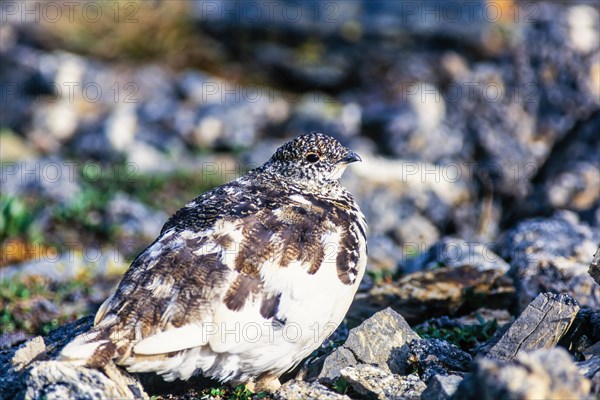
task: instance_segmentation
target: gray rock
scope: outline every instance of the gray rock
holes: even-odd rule
[[[405,247],[409,248],[410,244],[418,243],[423,248],[430,246],[437,240],[439,239],[440,233],[437,227],[432,222],[430,219],[418,213],[415,213],[403,219],[402,223],[395,227],[393,231],[393,235],[399,243],[404,243]]]
[[[535,191],[529,198],[526,206],[534,214],[544,214],[553,209],[565,209],[575,211],[592,226],[600,226],[600,215],[597,211],[600,207],[600,166],[596,149],[600,148],[600,137],[597,133],[600,129],[600,114],[596,113],[593,117],[585,121],[581,121],[559,146],[554,147],[552,154],[544,166],[542,184],[537,186]]]
[[[416,213],[426,218],[437,228],[444,227],[453,216],[453,209],[460,204],[471,201],[471,185],[465,173],[457,173],[456,166],[436,165],[421,161],[387,159],[365,155],[361,168],[348,169],[344,176],[344,184],[355,196],[375,233],[393,232],[408,217]],[[414,223],[417,231],[422,233],[424,240],[428,244],[436,240],[437,233],[431,231],[430,227],[418,226],[422,221],[415,217]],[[428,247],[413,237],[410,241],[416,243],[419,252]]]
[[[61,399],[138,398],[147,399],[148,397],[139,381],[131,375],[110,363],[102,371],[80,367],[67,363],[52,360],[60,349],[77,335],[88,330],[94,319],[90,316],[58,328],[45,337],[36,337],[25,343],[17,349],[0,354],[0,385],[0,392],[4,398],[33,399]]]
[[[587,360],[575,363],[582,375],[591,380],[591,392],[597,399],[600,394],[600,352],[595,354]]]
[[[463,378],[456,375],[435,375],[429,382],[426,388],[421,395],[421,400],[446,400],[451,398],[451,397],[456,391]]]
[[[479,270],[476,266],[465,265],[458,267],[444,267],[407,274],[402,277],[396,282],[377,286],[371,290],[369,299],[356,299],[357,305],[367,301],[373,307],[387,306],[399,311],[410,323],[419,323],[429,318],[452,315],[458,312],[474,310],[479,307],[498,308],[509,308],[514,298],[514,287],[511,279],[498,269]]]
[[[456,346],[445,341],[436,339],[413,340],[409,345],[409,358],[410,368],[417,369],[422,380],[427,383],[435,376],[442,375],[447,375],[453,372],[465,372],[469,370],[472,360],[471,356]]]
[[[50,400],[77,399],[126,398],[138,398],[145,399],[149,398],[138,381],[118,368],[113,366],[115,374],[109,378],[105,373],[92,369],[78,367],[68,363],[56,361],[35,362],[24,376],[26,388],[24,399],[46,399]]]
[[[0,350],[2,350],[10,348],[17,344],[22,343],[34,337],[29,334],[27,334],[22,331],[17,331],[15,332],[6,332],[0,333]]]
[[[323,379],[329,381],[333,381],[341,375],[341,370],[347,367],[357,365],[356,359],[351,351],[343,347],[339,347],[330,354],[325,360],[321,371],[318,377],[319,379]]]
[[[357,360],[364,363],[375,364],[384,371],[399,372],[405,370],[399,366],[400,363],[396,360],[405,360],[408,349],[407,343],[415,339],[419,339],[419,337],[410,327],[401,315],[390,308],[386,308],[365,321],[359,326],[351,330],[343,347],[351,351]]]
[[[557,295],[549,293],[543,293],[538,296],[524,311],[486,355],[486,358],[502,361],[510,361],[520,353],[540,349],[548,349],[555,346],[566,332],[576,317],[579,307],[572,297],[565,294]]]
[[[579,310],[575,319],[567,332],[561,339],[558,345],[569,350],[575,359],[579,361],[586,359],[597,353],[600,353],[600,310],[594,310],[584,307]]]
[[[599,245],[594,256],[594,258],[589,267],[588,272],[593,279],[595,280],[598,285],[600,285],[600,245]]]
[[[310,383],[296,380],[291,380],[282,385],[274,394],[274,399],[279,400],[315,399],[318,400],[350,400],[350,397],[335,392],[321,384],[314,382]]]
[[[587,360],[575,363],[583,375],[587,378],[591,379],[595,376],[600,374],[600,351],[591,357]]]
[[[388,236],[381,233],[369,235],[368,241],[369,245],[369,262],[367,265],[368,271],[379,272],[386,272],[395,273],[397,268],[398,258],[404,259],[401,247],[396,244],[393,239]]]
[[[145,240],[150,241],[157,236],[168,217],[165,213],[152,210],[147,206],[124,193],[118,191],[107,205],[108,219],[110,224],[119,227],[122,234],[126,237],[135,237],[142,236]]]
[[[574,297],[580,305],[596,309],[600,307],[600,288],[588,273],[590,262],[600,240],[598,230],[594,231],[586,223],[580,222],[578,217],[574,212],[562,211],[547,219],[538,218],[524,221],[508,232],[501,245],[501,254],[511,265],[510,274],[516,279],[517,297],[519,310],[523,310],[538,294],[544,292],[567,293]]]
[[[465,131],[472,135],[465,142],[477,142],[480,170],[478,176],[486,186],[494,189],[494,193],[521,200],[533,190],[532,182],[550,156],[554,146],[571,132],[577,121],[584,121],[597,111],[599,103],[597,78],[591,72],[595,67],[598,53],[596,48],[594,57],[577,50],[573,44],[569,19],[570,9],[559,4],[547,3],[536,3],[536,10],[529,23],[519,24],[519,33],[514,36],[515,42],[504,51],[511,61],[490,64],[486,62],[477,63],[469,72],[458,77],[451,86],[462,93],[455,106],[465,124]],[[485,89],[493,87],[501,88],[499,95],[488,93]],[[466,94],[474,82],[476,87],[470,94]],[[548,70],[561,71],[548,77]]]
[[[458,400],[485,400],[542,399],[554,398],[567,399],[584,399],[590,393],[590,382],[578,370],[567,351],[561,348],[557,348],[549,350],[542,349],[529,353],[520,353],[513,361],[506,363],[483,358],[476,360],[473,372],[463,380],[452,398]]]
[[[90,274],[91,277],[105,277],[116,271],[122,271],[126,270],[127,266],[124,261],[125,257],[119,252],[119,249],[107,249],[102,252],[94,253],[95,248],[91,247],[89,255],[70,252],[66,252],[55,257],[41,257],[15,265],[6,266],[3,271],[0,281],[12,279],[16,277],[37,276],[41,276],[56,282],[67,282],[74,279],[82,273]]]
[[[59,203],[67,202],[78,195],[81,189],[79,185],[79,168],[81,165],[79,162],[63,160],[55,158],[50,159],[42,159],[3,163],[2,170],[2,184],[3,194],[7,195],[24,197],[29,196],[35,196],[55,201]]]
[[[354,367],[347,367],[341,371],[343,377],[357,393],[370,397],[375,397],[382,400],[387,399],[391,400],[400,399],[409,399],[418,398],[427,386],[422,382],[418,376],[413,374],[405,376],[395,375],[373,365],[360,364]]]
[[[474,266],[478,271],[495,270],[504,273],[508,272],[510,267],[502,258],[493,252],[490,246],[477,242],[469,242],[458,238],[446,237],[437,242],[425,252],[409,260],[402,265],[402,270],[409,273],[424,270],[433,269],[441,267],[461,267],[467,265]]]

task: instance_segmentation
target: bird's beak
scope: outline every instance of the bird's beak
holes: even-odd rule
[[[358,161],[362,161],[361,157],[356,153],[350,150],[348,154],[341,159],[340,161],[348,164],[349,163],[350,163]]]

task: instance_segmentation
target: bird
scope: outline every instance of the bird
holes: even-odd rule
[[[365,272],[367,260],[367,224],[361,209],[339,180],[348,164],[362,160],[360,156],[328,135],[312,132],[297,137],[279,147],[268,161],[235,180],[212,189],[196,197],[168,219],[155,241],[139,254],[125,273],[116,289],[100,307],[90,330],[76,337],[61,350],[60,360],[92,368],[100,368],[111,362],[133,373],[151,372],[160,375],[165,381],[184,380],[199,375],[234,385],[244,384],[250,390],[275,391],[281,385],[279,377],[296,366],[316,349],[343,321]]]

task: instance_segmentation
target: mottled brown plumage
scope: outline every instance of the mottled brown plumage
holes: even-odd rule
[[[62,350],[64,359],[96,367],[111,359],[132,371],[159,373],[167,379],[186,378],[199,373],[224,381],[243,382],[265,381],[276,382],[276,378],[311,353],[342,320],[363,275],[366,261],[366,223],[351,195],[337,182],[346,165],[361,158],[326,135],[313,133],[299,137],[280,148],[267,163],[242,177],[198,196],[167,221],[156,241],[139,255],[125,274],[114,295],[105,302],[97,313],[94,328]],[[291,343],[285,329],[297,326],[301,331],[298,343]],[[260,332],[254,343],[244,331],[257,326]],[[316,323],[320,332],[311,332]]]

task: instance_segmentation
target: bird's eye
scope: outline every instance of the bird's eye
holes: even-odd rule
[[[305,158],[306,158],[307,161],[312,163],[317,162],[320,158],[317,154],[313,153],[308,153],[310,154],[307,154]]]

